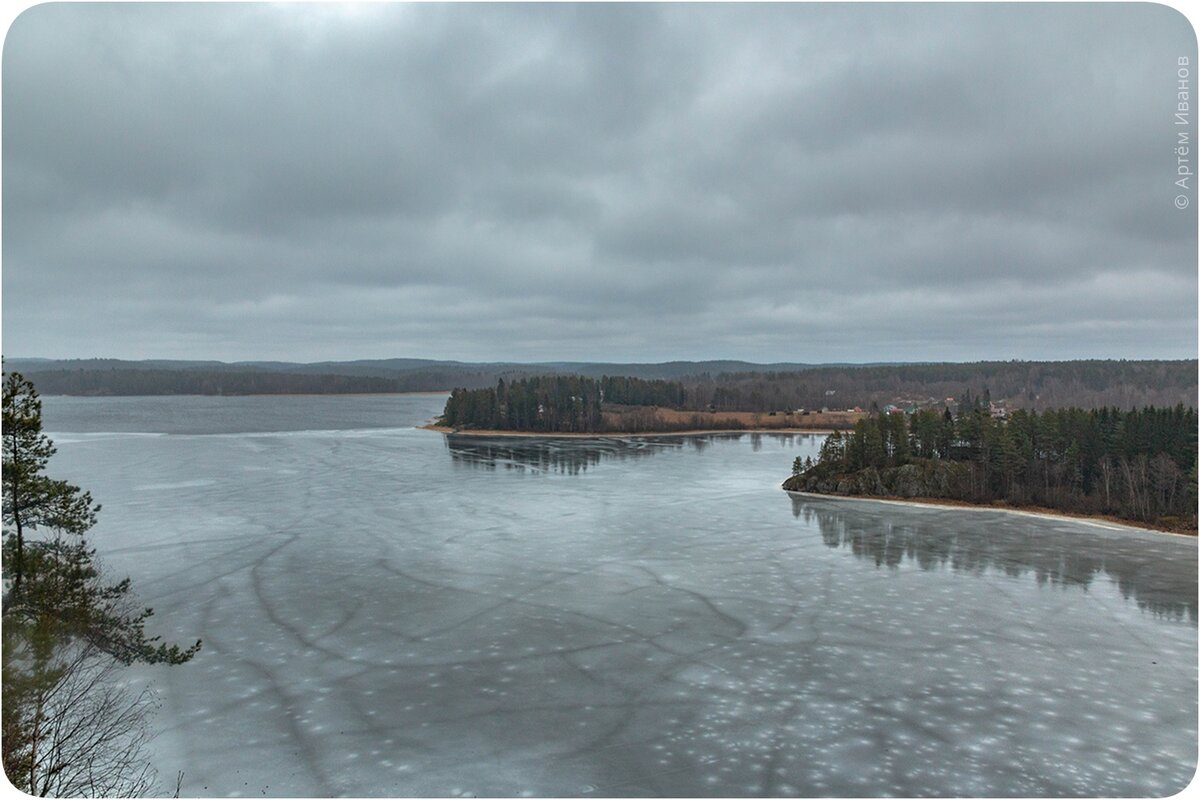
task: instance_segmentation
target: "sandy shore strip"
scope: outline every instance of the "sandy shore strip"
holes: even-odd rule
[[[1197,532],[1183,532],[1139,525],[1115,518],[1077,514],[1041,508],[1026,508],[977,504],[964,501],[949,501],[943,498],[916,498],[874,497],[858,495],[839,495],[783,490],[790,495],[815,498],[863,501],[914,507],[930,507],[951,510],[995,511],[1044,519],[1080,522],[1111,530],[1129,530],[1176,536],[1196,540]]]
[[[807,428],[714,429],[703,429],[662,432],[585,432],[581,433],[559,432],[535,432],[504,430],[456,430],[450,427],[427,424],[416,427],[420,429],[453,435],[494,438],[628,438],[635,437],[639,438],[673,436],[762,434],[830,434],[834,432],[829,429]]]

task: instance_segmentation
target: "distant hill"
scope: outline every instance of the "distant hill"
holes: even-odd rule
[[[752,363],[738,360],[680,361],[653,363],[541,362],[470,362],[408,358],[300,363],[270,361],[222,362],[218,361],[6,358],[4,370],[24,372],[43,394],[96,395],[373,393],[492,388],[501,377],[507,381],[542,375],[623,376],[643,379],[679,381],[687,387],[689,408],[754,411],[882,406],[926,406],[969,393],[1014,408],[1088,407],[1197,406],[1197,360],[1085,360],[1050,362],[1005,361],[961,363],[864,364]]]
[[[531,365],[538,367],[544,367],[559,373],[578,374],[586,377],[621,376],[645,379],[677,380],[682,378],[705,375],[715,376],[720,374],[771,371],[786,371],[791,372],[810,369],[817,365],[797,363],[756,364],[744,361],[726,360],[712,360],[699,362],[681,361],[642,364],[634,363],[547,362]]]
[[[45,394],[128,394],[129,383],[135,382],[151,393],[177,393],[172,386],[196,383],[196,374],[204,373],[209,376],[256,373],[278,375],[343,376],[397,380],[393,391],[429,391],[490,386],[499,378],[562,374],[577,374],[589,377],[616,375],[649,379],[678,379],[686,377],[767,371],[796,371],[809,369],[816,365],[797,363],[756,364],[742,361],[722,360],[695,362],[679,361],[647,364],[629,363],[563,362],[518,363],[514,362],[470,362],[409,358],[381,359],[303,363],[272,361],[219,362],[215,361],[88,359],[46,359],[8,358],[5,369],[43,376],[45,387],[38,389]],[[128,372],[155,372],[156,376],[134,381]],[[149,390],[155,379],[163,384],[163,392]],[[166,373],[192,373],[192,378],[170,377]]]
[[[21,372],[34,381],[41,394],[92,395],[241,394],[375,393],[449,390],[456,387],[475,388],[494,384],[500,376],[530,374],[530,366],[479,364],[423,359],[396,359],[306,363],[263,361],[253,362],[93,359],[41,359],[7,358],[4,370]]]
[[[515,374],[543,375],[550,374],[576,374],[592,377],[616,375],[649,379],[675,379],[690,376],[770,371],[798,371],[820,366],[855,366],[851,365],[817,365],[801,363],[759,364],[737,360],[681,361],[654,363],[565,362],[468,362],[411,358],[379,359],[302,363],[274,361],[254,361],[234,362],[166,360],[74,359],[8,358],[5,362],[8,369],[24,373],[85,370],[179,370],[221,372],[259,371],[277,373],[350,375],[391,378],[420,372],[446,374],[462,373]]]

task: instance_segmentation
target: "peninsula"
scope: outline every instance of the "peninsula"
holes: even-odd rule
[[[1000,414],[976,402],[963,404],[957,416],[949,412],[879,413],[859,419],[850,433],[835,432],[825,440],[817,460],[797,459],[783,489],[796,492],[928,501],[1060,512],[1119,520],[1172,531],[1195,534],[1197,527],[1197,416],[1194,407],[1148,408],[1128,411],[1107,408],[1050,410],[1040,413],[1023,410]]]
[[[726,431],[825,431],[850,429],[864,414],[859,410],[832,411],[827,408],[814,412],[803,408],[756,411],[720,408],[690,400],[684,384],[674,381],[605,376],[598,379],[576,375],[523,378],[509,382],[500,379],[495,388],[453,390],[435,428],[448,432],[500,434],[509,433],[572,435],[721,432]]]

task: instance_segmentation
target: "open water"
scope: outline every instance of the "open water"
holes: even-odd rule
[[[779,488],[795,457],[817,453],[818,436],[752,435],[603,440],[473,440],[414,429],[440,411],[444,396],[44,398],[46,427],[59,446],[50,473],[83,485],[104,507],[92,538],[111,577],[129,574],[145,603],[155,608],[152,630],[184,644],[202,637],[204,650],[187,666],[134,668],[134,679],[153,682],[161,699],[153,757],[166,785],[183,770],[185,796],[357,796],[1171,795],[1193,779],[1197,752],[1197,547],[1194,539],[990,511],[908,507],[865,501],[790,496]]]

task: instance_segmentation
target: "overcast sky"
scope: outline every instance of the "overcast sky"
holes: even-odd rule
[[[323,360],[401,356],[477,360],[647,361],[718,358],[802,362],[1075,358],[1195,358],[1197,351],[1196,190],[1176,186],[1178,131],[1197,131],[1175,125],[1178,59],[1188,57],[1191,107],[1196,107],[1196,39],[1185,17],[1156,5],[426,5],[302,6],[222,4],[36,5],[12,23],[3,51],[3,351],[8,356]]]

